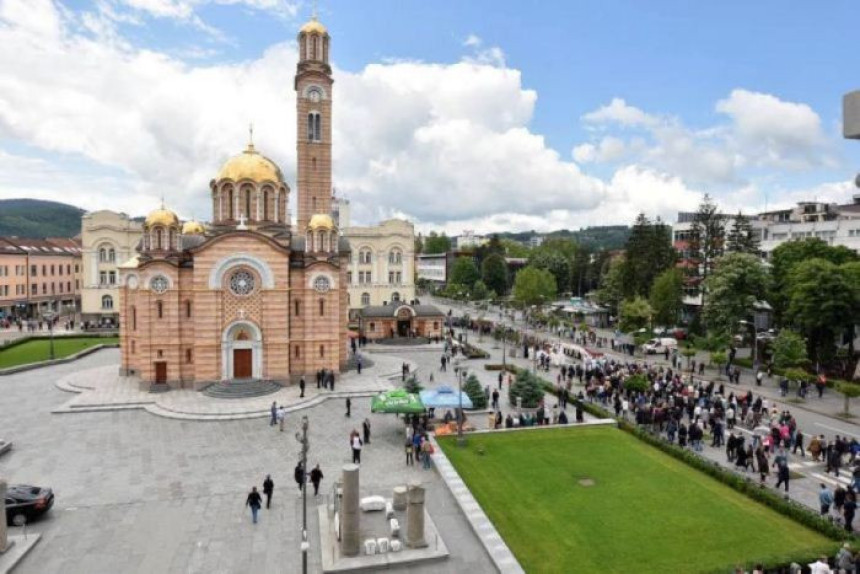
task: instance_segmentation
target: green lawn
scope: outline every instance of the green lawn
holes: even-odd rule
[[[0,369],[8,368],[50,359],[50,341],[46,339],[39,339],[26,342],[0,351]],[[118,344],[118,337],[55,337],[54,342],[55,358],[63,358],[99,344]]]
[[[459,449],[451,436],[439,439],[441,446],[527,572],[532,573],[614,572],[659,573],[729,572],[735,564],[836,552],[838,543],[802,526],[614,427],[593,427],[526,431],[469,436],[467,448]],[[579,479],[593,479],[594,486],[580,486]],[[477,447],[483,447],[485,454],[478,454]]]

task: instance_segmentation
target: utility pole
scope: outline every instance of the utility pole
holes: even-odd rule
[[[296,440],[300,443],[301,447],[300,453],[302,472],[302,503],[303,509],[302,532],[301,542],[302,562],[302,573],[307,574],[308,570],[307,556],[309,548],[308,534],[307,529],[307,456],[309,449],[309,442],[307,434],[309,426],[308,416],[304,415],[301,421],[301,433],[296,433]]]

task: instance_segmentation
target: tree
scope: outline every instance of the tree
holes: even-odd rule
[[[509,394],[509,398],[511,405],[517,405],[517,397],[522,397],[522,408],[536,408],[542,399],[545,391],[541,382],[537,377],[525,369],[520,369],[517,374],[515,381],[510,387]]]
[[[468,395],[475,409],[484,409],[487,405],[487,398],[476,375],[474,373],[469,374],[463,387],[463,391]]]
[[[529,259],[529,266],[549,271],[555,279],[556,287],[559,292],[564,292],[568,290],[571,268],[570,261],[562,252],[543,248],[533,252]]]
[[[507,264],[502,254],[496,253],[492,253],[483,260],[481,267],[482,280],[487,287],[498,295],[503,295],[507,293],[509,284]]]
[[[726,241],[726,252],[732,252],[747,253],[754,255],[759,255],[759,242],[758,235],[752,226],[750,219],[744,215],[739,211],[733,222],[732,228],[729,232]]]
[[[768,278],[767,272],[757,256],[744,253],[731,253],[719,258],[711,275],[706,279],[705,288],[709,295],[704,308],[704,316],[711,329],[719,335],[730,336],[736,332],[740,321],[745,319],[752,311],[756,301],[764,298],[767,292]]]
[[[834,385],[837,391],[843,395],[844,399],[844,415],[850,415],[850,399],[855,397],[860,396],[860,385],[855,384],[843,381],[834,381]]]
[[[475,301],[481,301],[486,300],[492,298],[493,293],[489,290],[484,282],[478,279],[474,284],[470,292],[470,298]]]
[[[626,378],[623,383],[623,386],[625,390],[643,393],[649,389],[650,385],[647,377],[641,374],[635,374]]]
[[[576,293],[580,297],[591,289],[588,283],[589,271],[593,255],[592,250],[585,246],[580,246],[571,260],[571,272],[569,285],[572,293]]]
[[[504,254],[509,257],[518,258],[527,258],[530,253],[530,249],[521,243],[507,238],[504,238],[499,241],[504,250]]]
[[[550,301],[556,297],[556,285],[554,276],[549,271],[529,266],[516,273],[513,292],[515,300],[525,305],[539,305]]]
[[[783,329],[772,342],[773,356],[774,366],[780,369],[783,369],[800,366],[807,361],[807,355],[806,344],[802,337],[797,333],[789,329]]]
[[[810,238],[799,241],[791,241],[783,243],[774,249],[770,257],[772,279],[772,291],[768,300],[774,310],[775,317],[780,324],[785,320],[788,310],[790,300],[789,285],[793,268],[800,263],[815,258],[825,260],[837,265],[843,265],[858,261],[858,256],[851,250],[843,246],[831,246],[821,239],[815,238]]]
[[[671,238],[671,229],[659,220],[652,223],[644,214],[640,213],[633,227],[625,248],[624,273],[624,297],[642,296],[647,297],[656,276],[666,269],[674,266],[676,257]]]
[[[672,326],[677,322],[678,316],[682,308],[683,298],[683,279],[681,271],[676,268],[669,268],[656,277],[651,288],[650,304],[654,312],[654,321],[663,326]]]
[[[690,229],[690,237],[688,242],[689,262],[686,269],[694,285],[698,286],[702,297],[702,305],[705,306],[706,290],[704,284],[713,268],[715,260],[723,254],[725,233],[724,226],[724,217],[719,213],[716,205],[711,199],[707,193],[694,216]]]
[[[617,257],[607,262],[607,270],[603,275],[600,288],[597,294],[597,301],[609,308],[611,312],[617,314],[620,304],[623,299],[623,287],[624,257]]]
[[[451,241],[444,232],[440,235],[433,231],[424,239],[423,253],[428,254],[446,253],[451,250]]]
[[[474,262],[471,257],[457,257],[452,265],[451,276],[449,282],[454,284],[461,285],[471,288],[480,278],[480,274]]]
[[[723,367],[726,363],[727,359],[726,353],[723,351],[715,351],[710,353],[710,358],[711,364],[717,366],[718,375],[718,379],[722,379]]]
[[[860,285],[851,282],[844,269],[826,260],[816,258],[794,264],[788,281],[789,303],[787,314],[789,321],[800,329],[806,336],[809,354],[817,361],[828,362],[834,358],[836,347],[836,337],[855,325],[860,315]]]
[[[652,316],[653,311],[648,301],[638,296],[633,299],[622,301],[619,313],[619,328],[625,332],[632,332],[648,326]]]

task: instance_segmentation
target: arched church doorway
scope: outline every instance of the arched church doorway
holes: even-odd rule
[[[262,375],[263,356],[261,332],[256,325],[248,321],[238,321],[233,323],[225,329],[222,339],[222,380],[261,379]]]

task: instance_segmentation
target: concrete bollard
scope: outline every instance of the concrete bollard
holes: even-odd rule
[[[408,547],[413,548],[427,547],[427,543],[424,536],[424,511],[425,489],[417,482],[413,482],[409,484],[407,498],[408,498],[407,515],[407,534],[406,543]]]
[[[395,510],[400,511],[405,511],[407,508],[407,486],[398,486],[393,488],[393,506]]]
[[[6,551],[10,545],[8,544],[7,529],[5,510],[5,497],[7,490],[7,483],[4,479],[0,478],[0,500],[4,500],[4,512],[2,516],[0,516],[0,554]]]
[[[354,464],[345,464],[343,468],[343,492],[341,518],[341,529],[342,533],[341,544],[341,553],[345,556],[355,556],[359,554],[361,546],[360,534],[359,483],[359,467]]]

